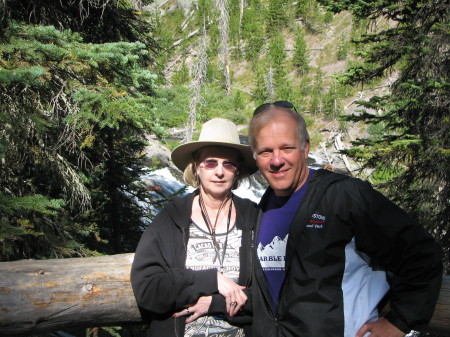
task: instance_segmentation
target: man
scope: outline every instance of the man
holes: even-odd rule
[[[442,269],[440,258],[435,242],[427,232],[398,207],[364,181],[323,170],[308,169],[309,137],[304,120],[289,102],[280,101],[271,104],[266,103],[256,109],[249,126],[249,141],[260,171],[270,185],[260,202],[263,214],[256,231],[255,281],[252,287],[254,315],[253,330],[256,337],[294,336],[325,337],[360,337],[367,336],[400,337],[431,318],[440,288]],[[377,307],[388,292],[391,310],[383,319],[378,316]]]

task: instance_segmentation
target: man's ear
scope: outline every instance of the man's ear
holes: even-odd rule
[[[310,141],[307,141],[305,145],[304,151],[305,159],[309,158],[308,157],[309,152],[310,148]]]

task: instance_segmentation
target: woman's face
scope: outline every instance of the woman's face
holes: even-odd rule
[[[199,179],[202,192],[210,195],[216,198],[222,198],[226,196],[231,189],[238,173],[238,163],[239,155],[237,151],[230,148],[218,146],[209,146],[199,150],[198,159],[196,168]]]

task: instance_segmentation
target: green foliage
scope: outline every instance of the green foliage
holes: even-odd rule
[[[268,0],[268,8],[266,21],[267,23],[267,33],[270,37],[274,33],[279,32],[280,29],[286,26],[287,22],[286,11],[286,0]]]
[[[190,80],[190,74],[189,69],[186,64],[184,59],[179,70],[177,70],[173,76],[172,75],[171,81],[173,85],[180,85],[187,84]]]
[[[243,15],[242,34],[242,38],[246,41],[245,48],[245,55],[246,59],[250,61],[254,64],[256,64],[259,55],[264,45],[264,32],[261,28],[263,25],[263,17],[261,11],[257,8],[250,7],[252,8],[245,8]]]
[[[36,241],[40,236],[49,235],[53,233],[46,233],[44,229],[35,221],[36,216],[46,219],[50,221],[58,215],[64,205],[64,201],[60,199],[51,199],[40,194],[20,197],[4,195],[0,191],[0,261],[8,260],[24,253],[21,247],[24,242],[28,239]]]
[[[323,113],[334,118],[337,118],[342,112],[343,114],[343,108],[340,103],[341,101],[341,97],[340,88],[339,84],[335,83],[332,83],[332,84],[329,88],[328,92],[324,95],[323,100]]]
[[[268,68],[271,69],[272,79],[270,80],[273,84],[273,88],[275,92],[278,97],[285,97],[287,100],[292,94],[292,87],[290,82],[287,78],[287,73],[286,64],[287,54],[285,45],[285,41],[282,35],[278,32],[279,33],[273,33],[273,36],[270,40],[269,44],[269,48],[267,58]]]
[[[296,11],[296,16],[302,18],[304,18],[308,10],[308,8],[309,0],[299,0],[298,2],[297,0]]]
[[[314,114],[321,114],[324,110],[324,106],[323,104],[325,88],[324,83],[324,72],[319,68],[317,68],[315,74],[313,81],[310,85],[310,104],[309,111]]]
[[[421,1],[390,2],[384,1],[372,2],[320,0],[335,12],[349,10],[359,19],[379,22],[383,19],[391,25],[362,35],[357,44],[366,46],[359,49],[359,53],[364,59],[363,65],[350,68],[342,79],[346,83],[367,83],[383,76],[394,67],[400,72],[398,78],[391,87],[391,93],[383,97],[376,96],[367,102],[359,102],[362,106],[384,112],[380,118],[367,114],[348,117],[353,120],[361,120],[372,125],[369,130],[373,135],[369,138],[354,144],[358,146],[352,149],[347,154],[362,160],[365,168],[375,170],[374,177],[383,183],[380,187],[431,231],[443,247],[445,266],[450,258],[450,230],[448,220],[450,216],[450,178],[449,174],[450,158],[449,154],[450,142],[450,105],[448,99],[442,99],[448,96],[450,69],[449,55],[440,47],[449,44],[448,24],[449,8],[445,3],[425,0]],[[389,170],[380,172],[385,166]]]
[[[155,116],[160,122],[162,126],[166,128],[175,127],[179,128],[184,126],[186,122],[188,114],[190,101],[192,94],[191,90],[189,88],[182,86],[174,86],[169,88],[161,88],[157,89],[157,95],[163,99],[156,105],[154,110]]]
[[[198,126],[209,119],[216,117],[228,118],[238,124],[244,124],[248,122],[249,115],[245,108],[248,103],[248,98],[240,91],[232,91],[232,96],[227,96],[223,94],[223,89],[219,87],[208,87],[203,93],[204,98],[197,110],[198,116],[197,118]],[[190,90],[185,87],[179,86],[168,89],[161,88],[157,90],[158,96],[166,99],[159,102],[155,109],[155,114],[165,128],[176,127],[181,128],[185,126],[188,112],[190,99],[192,94]]]
[[[175,37],[181,37],[180,34],[182,34],[182,24],[185,19],[183,7],[179,7],[166,13],[164,19],[165,27],[163,28],[167,31],[172,33],[172,38],[175,34]],[[200,23],[203,25],[203,22]]]
[[[248,116],[244,109],[245,104],[244,101],[244,97],[236,92],[233,92],[231,96],[224,96],[222,88],[218,87],[219,88],[210,88],[204,92],[204,97],[205,101],[199,112],[198,124],[199,126],[206,121],[212,118],[219,117],[230,119],[237,124],[245,124],[248,120]]]
[[[220,43],[220,33],[218,25],[211,25],[208,30],[209,34],[210,41],[208,45],[208,51],[207,53],[209,58],[212,58],[212,56],[217,56],[218,54],[219,47]]]
[[[307,46],[304,37],[304,32],[301,27],[296,30],[295,44],[294,49],[293,64],[295,68],[299,74],[304,75],[307,73],[309,66],[309,58]]]
[[[297,9],[296,7],[297,16],[302,19],[302,21],[307,31],[316,34],[320,32],[325,21],[330,21],[329,16],[324,17],[324,14],[321,13],[320,9],[316,0],[298,0],[297,3]]]
[[[384,132],[386,125],[382,122],[379,123],[375,124],[369,124],[367,131],[373,140],[381,140],[385,134]]]
[[[239,26],[240,22],[240,1],[242,0],[228,0],[229,16],[229,37],[231,42],[236,45],[239,44],[239,40],[237,39],[241,38],[238,36],[240,28]]]
[[[348,45],[345,39],[344,35],[342,35],[339,41],[338,47],[337,50],[337,59],[340,61],[344,60],[347,58],[348,52]]]
[[[206,0],[198,0],[197,3],[197,10],[195,11],[195,15],[196,25],[202,28],[204,24],[208,24],[212,19],[212,17],[214,9],[214,4],[212,1]]]
[[[4,145],[2,155],[5,164],[0,169],[3,191],[1,220],[5,227],[3,250],[6,259],[29,257],[55,257],[91,254],[95,250],[108,253],[132,250],[139,236],[137,224],[142,223],[142,213],[136,202],[145,198],[144,188],[135,184],[146,165],[142,153],[146,144],[145,135],[153,132],[160,136],[162,130],[153,115],[155,75],[145,68],[148,52],[146,44],[125,42],[94,44],[84,44],[79,35],[68,31],[60,31],[50,26],[31,26],[10,22],[0,52],[0,93],[2,110],[0,139]],[[15,208],[11,208],[11,200],[16,204]]]
[[[268,55],[268,62],[275,68],[280,70],[285,67],[286,58],[287,56],[285,44],[285,41],[282,35],[278,32],[273,34],[275,35],[270,39]]]
[[[375,167],[375,168],[370,177],[373,184],[385,184],[387,183],[402,173],[402,168],[397,167],[393,165],[389,165],[391,166],[381,166]]]
[[[64,205],[64,201],[60,199],[50,199],[42,195],[37,194],[32,196],[16,197],[12,196],[8,197],[0,193],[0,200],[2,201],[0,205],[0,212],[6,215],[10,215],[24,211],[34,211],[50,215],[57,215],[56,210],[60,209]]]
[[[311,83],[310,78],[306,77],[308,76],[302,76],[299,81],[298,85],[294,86],[294,97],[291,101],[296,107],[299,112],[302,111],[307,111],[309,110],[308,105],[309,98],[311,91]]]
[[[233,108],[236,110],[241,110],[245,108],[246,103],[245,98],[242,92],[240,91],[236,91],[232,93]]]
[[[254,96],[255,106],[259,105],[267,101],[269,97],[269,93],[267,87],[266,80],[267,68],[262,65],[258,65],[256,68],[255,76],[254,81],[254,88],[252,92]]]
[[[19,0],[4,0],[4,12],[6,15],[1,15],[2,25],[8,25],[10,20],[31,24],[45,26],[52,26],[59,27],[63,30],[80,33],[79,34],[86,43],[99,43],[123,41],[127,41],[132,42],[139,41],[145,44],[150,50],[157,50],[158,47],[152,37],[152,26],[145,21],[145,17],[139,16],[138,12],[134,11],[128,0],[112,0],[78,1],[41,0],[37,1]]]

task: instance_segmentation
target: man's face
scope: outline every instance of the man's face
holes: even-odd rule
[[[286,196],[290,195],[299,189],[306,181],[309,171],[306,162],[309,151],[309,142],[302,151],[301,147],[301,143],[297,136],[297,131],[295,121],[283,109],[276,109],[277,113],[256,135],[256,161],[260,171],[275,192],[276,196]]]

